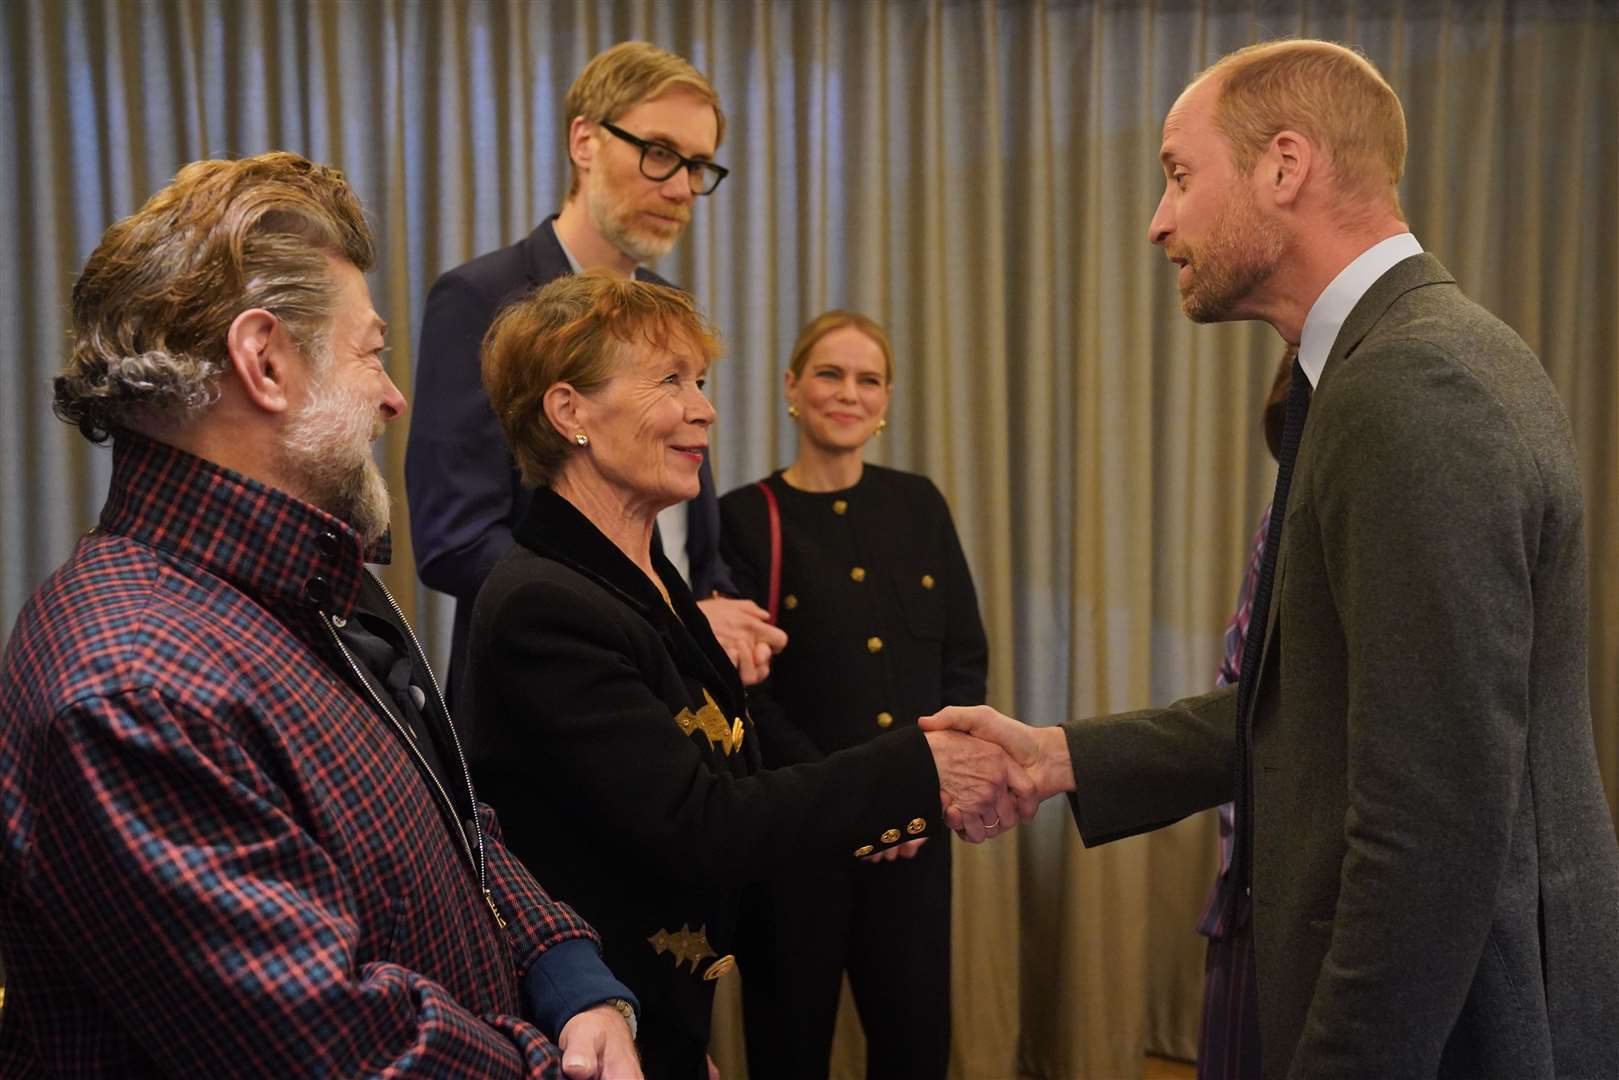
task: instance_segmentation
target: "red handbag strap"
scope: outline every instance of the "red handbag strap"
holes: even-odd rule
[[[767,609],[770,623],[774,625],[778,620],[782,553],[781,548],[781,530],[779,506],[774,492],[765,481],[759,481],[755,484],[763,494],[765,499],[770,530],[770,542],[771,550]]]

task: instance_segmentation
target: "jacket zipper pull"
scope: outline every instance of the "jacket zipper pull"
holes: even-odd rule
[[[488,889],[484,889],[483,893],[489,908],[493,915],[500,929],[505,930],[507,927],[507,921],[503,918]]]

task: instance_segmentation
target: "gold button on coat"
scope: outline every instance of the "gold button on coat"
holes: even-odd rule
[[[931,574],[924,574],[921,579],[921,584],[924,589],[933,589],[936,583],[934,578]]]
[[[876,719],[876,724],[881,728],[889,728],[893,723],[894,718],[890,712],[886,711],[882,711],[877,714]]]
[[[883,843],[888,844],[894,843],[900,839],[901,833],[897,828],[890,828],[882,833],[880,838]]]
[[[784,606],[790,611],[797,608],[799,601],[795,594],[788,594],[783,599]]]
[[[858,847],[854,852],[854,856],[858,858],[862,858],[873,853],[875,849],[873,845],[868,844]]]
[[[837,499],[832,504],[832,508],[835,513],[841,515],[846,513],[848,506],[847,500]]]
[[[715,961],[705,972],[702,978],[706,981],[714,981],[731,972],[736,967],[736,961],[734,955],[726,954]]]
[[[863,582],[866,577],[866,570],[862,567],[856,566],[850,569],[850,576],[853,581],[857,582]]]
[[[906,831],[910,835],[915,836],[920,834],[926,830],[926,821],[919,817],[913,819],[908,823]]]
[[[873,636],[867,639],[866,646],[869,652],[873,654],[879,653],[883,647],[883,642],[881,637]]]

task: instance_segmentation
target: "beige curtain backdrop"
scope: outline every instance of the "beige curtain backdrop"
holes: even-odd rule
[[[711,383],[721,417],[714,456],[723,489],[784,463],[793,443],[779,393],[784,356],[799,324],[828,305],[860,307],[888,324],[898,350],[897,400],[874,460],[929,474],[950,498],[977,580],[992,647],[992,703],[1039,723],[1162,702],[1209,686],[1254,523],[1273,482],[1256,417],[1281,345],[1264,326],[1193,327],[1179,315],[1172,273],[1144,237],[1162,182],[1155,158],[1162,117],[1187,79],[1223,52],[1264,37],[1307,34],[1356,43],[1381,66],[1407,104],[1411,150],[1402,196],[1418,238],[1537,350],[1571,410],[1583,465],[1591,558],[1591,667],[1598,756],[1611,795],[1619,778],[1619,523],[1614,516],[1619,395],[1619,15],[1603,2],[938,2],[678,0],[604,2],[9,0],[0,24],[0,622],[8,628],[29,594],[96,518],[110,461],[50,416],[49,378],[62,357],[70,283],[104,228],[136,207],[189,159],[289,148],[343,167],[367,204],[382,247],[371,290],[393,329],[392,373],[408,394],[424,293],[443,269],[521,236],[559,205],[564,183],[562,92],[591,54],[620,39],[645,38],[687,55],[715,81],[732,124],[718,158],[734,170],[660,271],[693,290],[731,347]],[[1144,1048],[1188,1058],[1195,1052],[1203,945],[1190,929],[1215,867],[1212,816],[1097,850],[1081,850],[1065,806],[1056,802],[1011,839],[959,853],[955,952],[956,1076],[1134,1077]],[[415,582],[403,506],[388,582],[437,650],[448,639],[448,605]],[[732,985],[721,1008],[715,1050],[729,1077],[742,1077]],[[402,493],[403,422],[380,448],[394,490]],[[843,1025],[837,1075],[859,1075],[858,1027]]]

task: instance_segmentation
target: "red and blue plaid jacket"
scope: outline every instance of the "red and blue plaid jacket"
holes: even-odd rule
[[[308,504],[162,444],[124,436],[116,442],[111,493],[99,523],[20,615],[0,670],[0,944],[8,986],[0,1023],[0,1076],[560,1076],[560,1053],[540,1030],[519,1018],[519,977],[545,948],[594,934],[567,906],[552,901],[495,837],[493,817],[481,806],[483,860],[435,799],[400,734],[352,685],[329,620],[348,617],[366,568],[358,534]],[[507,925],[502,929],[479,887],[481,874]]]

